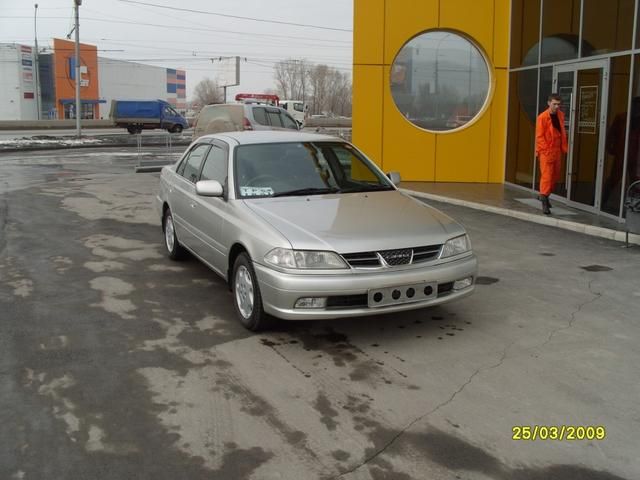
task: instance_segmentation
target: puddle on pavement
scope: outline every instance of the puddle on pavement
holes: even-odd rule
[[[581,266],[580,268],[586,271],[591,272],[600,272],[611,271],[614,269],[612,268],[607,266],[599,265],[590,265],[588,266]]]

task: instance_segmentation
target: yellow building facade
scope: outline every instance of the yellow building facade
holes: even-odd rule
[[[535,119],[546,107],[549,93],[558,93],[562,98],[570,147],[552,196],[570,206],[623,220],[626,188],[640,177],[640,0],[354,0],[353,133],[353,142],[385,171],[399,171],[404,181],[504,183],[533,192],[538,188],[539,177],[535,148]]]
[[[499,183],[504,181],[508,80],[509,0],[354,0],[354,50],[353,141],[371,158],[386,171],[399,171],[405,181],[468,182],[482,182]],[[394,101],[391,89],[391,72],[394,61],[407,42],[420,34],[433,30],[454,33],[470,40],[481,52],[488,62],[490,83],[487,97],[480,113],[469,125],[446,132],[437,132],[422,128],[407,120]]]

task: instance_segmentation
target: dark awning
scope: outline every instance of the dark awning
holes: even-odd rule
[[[106,100],[98,99],[81,99],[81,103],[84,104],[91,104],[106,103]],[[60,99],[60,103],[64,104],[68,104],[70,103],[75,104],[76,99]]]

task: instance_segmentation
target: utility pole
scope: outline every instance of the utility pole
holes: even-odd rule
[[[37,26],[37,13],[38,5],[39,4],[35,3],[34,20],[34,36],[35,42],[34,65],[34,76],[35,94],[37,113],[37,120],[40,120],[41,116],[40,98],[39,79],[38,53]]]
[[[76,123],[77,137],[81,138],[81,115],[80,84],[80,57],[79,34],[79,7],[82,3],[82,0],[74,0],[75,6],[75,73],[75,109]]]

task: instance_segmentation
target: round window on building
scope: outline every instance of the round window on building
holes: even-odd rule
[[[416,126],[430,131],[441,132],[459,128],[472,121],[482,110],[490,91],[490,77],[487,62],[478,48],[465,37],[449,31],[429,31],[415,37],[405,44],[396,57],[392,65],[390,82],[392,96],[397,107],[403,116]]]

